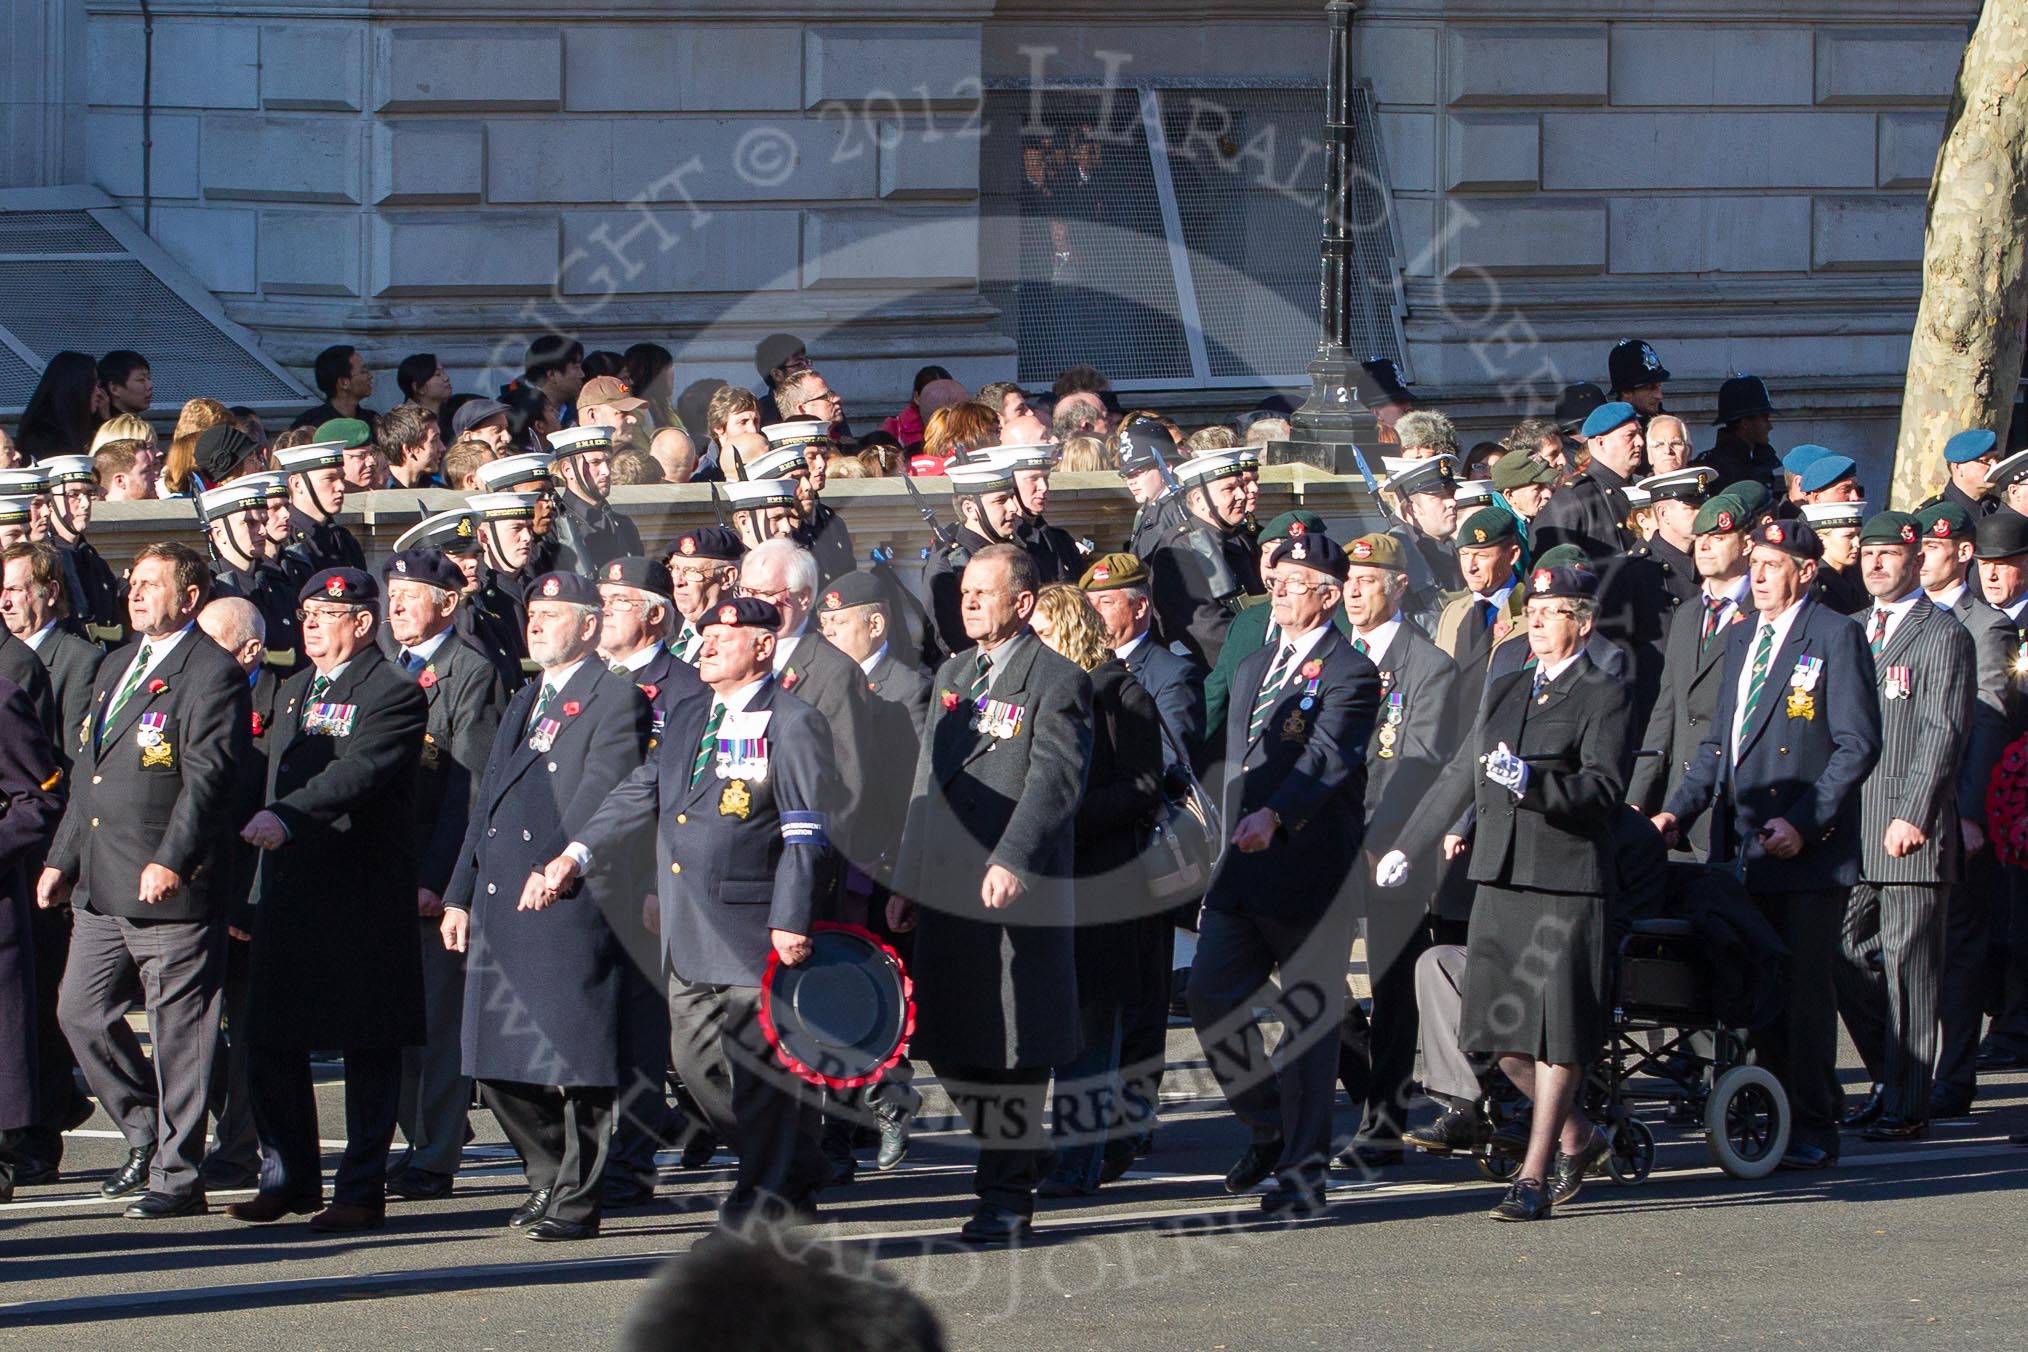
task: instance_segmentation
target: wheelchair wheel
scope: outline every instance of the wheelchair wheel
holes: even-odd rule
[[[1791,1107],[1783,1086],[1771,1072],[1758,1065],[1736,1065],[1720,1075],[1707,1100],[1705,1115],[1706,1141],[1712,1157],[1727,1174],[1746,1181],[1764,1178],[1774,1171],[1789,1145],[1792,1125]]]
[[[1652,1130],[1641,1120],[1629,1116],[1611,1128],[1611,1150],[1606,1159],[1606,1167],[1614,1181],[1621,1184],[1635,1184],[1645,1179],[1653,1168],[1656,1145]]]
[[[1519,1173],[1522,1163],[1521,1156],[1488,1150],[1474,1155],[1474,1164],[1480,1176],[1487,1181],[1497,1183],[1510,1183]]]

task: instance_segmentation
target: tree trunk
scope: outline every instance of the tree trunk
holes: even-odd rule
[[[1892,484],[1892,505],[1907,510],[1937,488],[1945,476],[1940,447],[1953,433],[1970,428],[1991,428],[2005,444],[2022,369],[2024,320],[2028,311],[2028,87],[2028,0],[1988,0],[1962,59],[1929,196],[1922,293],[1912,338]]]

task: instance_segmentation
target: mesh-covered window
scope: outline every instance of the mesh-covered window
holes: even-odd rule
[[[19,410],[26,404],[46,362],[59,351],[74,350],[97,356],[116,349],[137,350],[149,359],[158,405],[173,405],[202,394],[232,405],[289,405],[301,401],[302,394],[185,300],[84,210],[0,212],[0,327],[38,360],[34,366],[0,346],[0,408]]]
[[[1317,345],[1318,250],[1325,169],[1322,90],[1313,88],[1004,91],[989,97],[989,131],[982,148],[982,260],[987,298],[1001,308],[1003,332],[1017,343],[1020,379],[1044,384],[1073,362],[1090,362],[1121,383],[1299,384]],[[1401,360],[1396,258],[1369,95],[1362,89],[1355,104],[1357,219],[1369,226],[1358,238],[1354,351]],[[1161,128],[1160,143],[1151,148],[1144,121],[1151,105]]]

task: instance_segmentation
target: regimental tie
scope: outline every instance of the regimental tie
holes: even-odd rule
[[[323,673],[317,673],[309,684],[302,710],[303,721],[307,723],[311,708],[320,701],[332,684],[331,678]]]
[[[1264,678],[1248,724],[1248,741],[1257,738],[1269,712],[1276,702],[1281,686],[1286,679],[1286,668],[1293,660],[1295,649],[1293,643],[1283,646]]]
[[[690,779],[690,783],[693,787],[699,782],[714,753],[718,732],[726,714],[726,704],[721,700],[714,699],[712,709],[704,729],[693,763]]]
[[[139,688],[148,669],[151,656],[151,646],[144,643],[126,679],[107,708],[101,724],[101,730],[112,726],[119,713]]]
[[[1749,680],[1741,722],[1742,729],[1750,722],[1761,698],[1773,653],[1774,626],[1771,622],[1763,621],[1760,626],[1760,632],[1752,658]]]
[[[1370,648],[1366,640],[1362,637],[1355,636],[1353,640],[1353,646],[1356,652],[1364,656],[1370,656]]]
[[[1870,636],[1870,654],[1877,659],[1884,648],[1889,619],[1888,611],[1884,607],[1875,606],[1874,619]]]
[[[1713,596],[1707,593],[1703,598],[1704,612],[1700,637],[1700,651],[1706,647],[1720,630],[1720,619],[1729,598],[1721,596]]]
[[[540,691],[524,730],[524,735],[531,733],[539,724],[547,712],[557,693],[557,689],[553,684],[545,682]]]
[[[971,699],[975,707],[987,694],[990,682],[990,658],[982,652],[976,660],[975,671],[971,686]]]

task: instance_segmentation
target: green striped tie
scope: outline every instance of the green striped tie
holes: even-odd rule
[[[1283,647],[1265,677],[1248,725],[1248,741],[1257,738],[1269,711],[1275,704],[1281,687],[1286,679],[1286,665],[1293,660],[1295,646],[1291,644]]]
[[[719,729],[725,716],[726,706],[723,701],[714,700],[712,710],[701,738],[693,764],[690,780],[692,787],[698,783],[712,758]]]
[[[990,680],[990,661],[986,654],[982,653],[977,657],[975,672],[971,688],[971,697],[975,707],[987,693]]]
[[[151,646],[144,644],[137,657],[127,679],[123,684],[108,707],[101,724],[101,729],[111,728],[121,710],[138,689],[147,670],[151,655]]]
[[[532,733],[542,720],[557,692],[552,684],[545,682],[540,691],[523,734]]]
[[[1761,698],[1772,656],[1774,629],[1772,623],[1763,620],[1752,661],[1750,676],[1740,725],[1743,730],[1751,720]]]
[[[327,675],[320,673],[313,677],[305,697],[303,711],[303,719],[306,724],[312,708],[328,690],[332,682]]]

